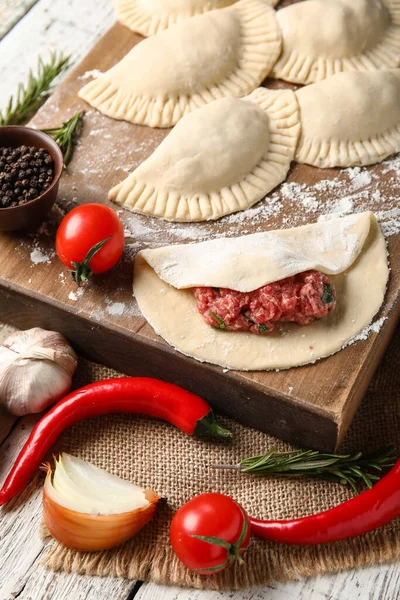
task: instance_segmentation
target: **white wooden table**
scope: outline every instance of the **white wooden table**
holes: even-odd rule
[[[38,535],[41,505],[41,490],[33,483],[24,494],[26,501],[11,511],[0,509],[0,600],[76,600],[197,600],[331,600],[395,600],[400,598],[400,565],[393,564],[298,581],[271,585],[264,588],[237,592],[204,592],[108,578],[101,579],[54,573],[42,569],[39,564],[45,549]],[[50,50],[62,50],[73,55],[76,61],[86,54],[95,41],[114,20],[111,0],[0,0],[0,37],[4,36],[0,43],[0,108],[4,107],[10,94],[14,92],[19,81],[25,80],[29,67],[35,67],[38,55],[46,56]],[[35,419],[30,416],[17,422],[0,414],[0,484],[8,472]],[[11,329],[0,325],[0,341]]]

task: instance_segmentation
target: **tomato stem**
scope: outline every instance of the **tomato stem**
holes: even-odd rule
[[[225,548],[227,551],[227,558],[222,564],[206,569],[210,572],[217,572],[224,568],[227,564],[231,564],[232,562],[237,561],[242,564],[245,562],[241,556],[241,546],[247,536],[249,527],[247,516],[242,508],[240,508],[243,518],[243,527],[239,538],[235,543],[231,543],[217,536],[206,536],[191,534],[192,538],[198,539],[207,543]],[[204,569],[196,569],[200,571]]]
[[[72,262],[73,268],[71,272],[73,280],[79,285],[83,282],[87,281],[91,276],[93,272],[90,266],[90,261],[100,250],[107,242],[111,240],[112,236],[110,235],[109,237],[95,244],[88,252],[82,263]]]

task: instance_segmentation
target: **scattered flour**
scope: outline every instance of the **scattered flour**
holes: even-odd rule
[[[370,172],[366,170],[362,170],[359,166],[354,168],[349,168],[345,170],[349,177],[351,181],[351,189],[354,190],[362,188],[370,184],[372,180],[372,177]]]
[[[114,316],[119,316],[123,314],[125,310],[126,306],[125,303],[121,302],[114,302],[106,307],[106,310],[109,315]]]
[[[34,264],[40,264],[45,263],[50,264],[51,262],[51,256],[43,250],[38,247],[35,248],[35,249],[31,251],[30,256],[31,262]]]
[[[197,223],[167,223],[160,219],[134,214],[115,205],[117,213],[123,221],[127,242],[123,260],[131,266],[135,255],[141,248],[162,246],[168,244],[197,242],[223,236],[232,237],[279,227],[291,227],[344,214],[373,210],[377,217],[385,237],[400,233],[400,208],[397,201],[400,196],[400,154],[384,161],[377,170],[388,179],[387,185],[367,168],[356,167],[337,171],[337,176],[328,180],[323,171],[318,172],[322,179],[310,186],[300,183],[287,181],[279,186],[263,200],[245,211],[238,212],[216,221]],[[85,143],[77,144],[77,164],[82,175],[89,175],[92,182],[91,191],[105,198],[109,185],[106,175],[109,171],[110,160],[115,165],[113,186],[121,181],[152,153],[167,132],[156,132],[156,138],[140,141],[133,136],[130,123],[118,123],[118,140],[108,132],[108,119],[96,111],[89,108],[86,112],[87,123],[90,128],[90,144],[96,143],[100,151],[95,154],[86,150]],[[85,292],[85,309],[92,303],[91,315],[94,321],[131,316],[141,316],[135,299],[127,297],[125,287],[112,292],[113,299],[105,297],[99,306],[96,295],[92,295],[91,287],[87,286]],[[48,244],[40,240],[40,236],[49,236],[46,223],[27,246],[32,264],[49,263],[55,254],[42,248]],[[60,217],[83,197],[78,185],[72,202],[61,201],[56,207]],[[378,331],[383,322],[383,317],[362,331],[351,343],[368,337],[369,333]],[[92,70],[84,73],[79,79],[85,81],[99,76],[102,71]],[[70,292],[68,298],[76,303],[82,293],[80,288]],[[64,273],[59,273],[60,283],[64,284],[67,280]],[[288,385],[288,394],[292,393],[293,387]],[[125,272],[126,264],[120,268]],[[113,137],[113,143],[108,142]]]
[[[96,69],[88,71],[86,71],[86,72],[77,78],[80,80],[84,80],[84,81],[92,78],[96,78],[100,76],[102,73],[100,70]]]
[[[102,134],[104,130],[102,129],[92,129],[89,134],[89,136],[96,136],[100,134],[101,132]]]
[[[84,287],[81,287],[77,289],[76,292],[72,291],[69,293],[68,298],[73,301],[76,302],[77,302],[80,297],[84,294]]]
[[[129,302],[115,301],[110,298],[106,296],[104,301],[106,306],[105,307],[105,311],[109,316],[114,317],[126,316],[129,317],[137,317],[141,315],[141,313],[136,301],[132,294],[132,299],[129,300]],[[104,317],[104,313],[102,310],[102,316],[97,306],[92,315],[93,317],[99,320]],[[121,294],[125,291],[123,288],[118,288],[113,295],[117,296]]]
[[[383,233],[387,238],[391,236],[399,233],[400,229],[400,207],[396,207],[389,209],[385,210],[375,211],[375,214],[380,225]]]
[[[368,325],[358,334],[347,343],[344,347],[354,344],[355,342],[367,340],[371,333],[379,333],[387,317],[382,317],[374,322],[373,322]]]

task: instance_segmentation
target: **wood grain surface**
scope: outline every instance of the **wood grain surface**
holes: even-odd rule
[[[293,205],[293,199],[280,195],[281,210],[264,221],[248,219],[224,219],[218,223],[172,224],[156,218],[136,215],[124,210],[118,210],[126,228],[127,248],[122,261],[111,273],[94,279],[90,284],[77,291],[54,254],[54,233],[63,213],[80,202],[107,202],[107,190],[152,153],[169,131],[137,126],[107,118],[78,99],[77,92],[90,78],[93,70],[105,70],[117,62],[141,38],[117,23],[103,37],[83,61],[60,86],[57,92],[35,118],[34,125],[51,126],[80,109],[87,109],[83,135],[73,160],[61,182],[59,200],[46,225],[38,232],[30,234],[1,234],[0,239],[0,310],[3,319],[21,328],[37,325],[62,331],[83,354],[127,373],[155,376],[180,384],[205,396],[217,409],[241,421],[301,446],[332,450],[338,446],[347,429],[395,327],[400,309],[397,295],[400,279],[400,239],[394,235],[389,242],[392,271],[385,304],[379,316],[388,317],[379,333],[313,365],[277,372],[233,372],[192,360],[177,352],[156,335],[142,317],[132,296],[132,267],[134,254],[140,248],[227,235],[231,236],[303,223],[318,218],[318,209],[311,216],[303,205]],[[319,182],[334,179],[346,182],[346,171],[318,169],[295,164],[287,180],[310,187]],[[382,191],[391,184],[392,178],[380,164],[370,169],[374,186],[378,182]],[[329,201],[329,188],[320,192],[321,201]],[[282,87],[283,83],[267,81],[267,86]]]
[[[36,548],[37,530],[31,524],[32,512],[39,514],[41,506],[37,504],[26,503],[23,508],[10,510],[0,509],[0,600],[41,600],[132,600],[134,595],[141,600],[356,600],[395,600],[399,599],[400,579],[399,564],[383,565],[318,577],[312,577],[296,582],[277,583],[264,588],[239,592],[215,592],[184,589],[144,584],[135,595],[136,586],[124,581],[81,577],[74,574],[47,573],[40,565],[40,552],[37,556],[30,550]],[[30,66],[34,66],[39,51],[43,54],[54,48],[66,48],[76,56],[80,57],[102,32],[112,17],[112,8],[110,0],[55,0],[39,0],[33,9],[0,43],[0,106],[4,106],[8,97],[25,76]],[[27,435],[27,430],[24,436],[2,438],[6,433],[0,434],[0,468],[3,477]],[[21,554],[29,554],[29,560],[24,561],[25,572],[19,566]],[[13,535],[15,520],[20,522],[20,536]],[[0,327],[0,342],[9,332],[10,328]],[[4,423],[3,414],[0,418],[0,430]]]
[[[8,32],[29,10],[38,0],[0,0],[0,41]]]
[[[39,528],[41,520],[42,491],[38,481],[43,476],[38,472],[34,479],[22,493],[5,507],[1,507],[0,524],[0,600],[11,600],[18,597],[22,600],[46,600],[50,598],[54,600],[98,600],[102,598],[116,600],[126,599],[135,582],[112,578],[86,578],[75,575],[59,574],[38,568],[41,559],[46,551],[46,546],[39,536]],[[0,469],[0,485],[12,466],[21,447],[27,438],[37,419],[34,414],[19,420],[11,433],[4,440],[0,437],[1,460]]]

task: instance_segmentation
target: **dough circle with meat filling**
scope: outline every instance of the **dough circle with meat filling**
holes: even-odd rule
[[[238,238],[225,238],[194,244],[179,245],[141,251],[136,257],[134,271],[134,293],[143,314],[155,331],[177,350],[195,359],[238,370],[258,370],[279,369],[302,365],[333,354],[362,330],[371,321],[383,302],[388,278],[388,267],[385,240],[373,214],[368,212],[329,220],[296,228],[255,234]],[[200,286],[222,287],[245,292],[310,269],[316,269],[326,274],[335,285],[337,296],[336,308],[324,318],[304,327],[291,323],[283,323],[277,330],[265,335],[257,335],[247,332],[222,331],[206,324],[198,311],[192,288]]]

